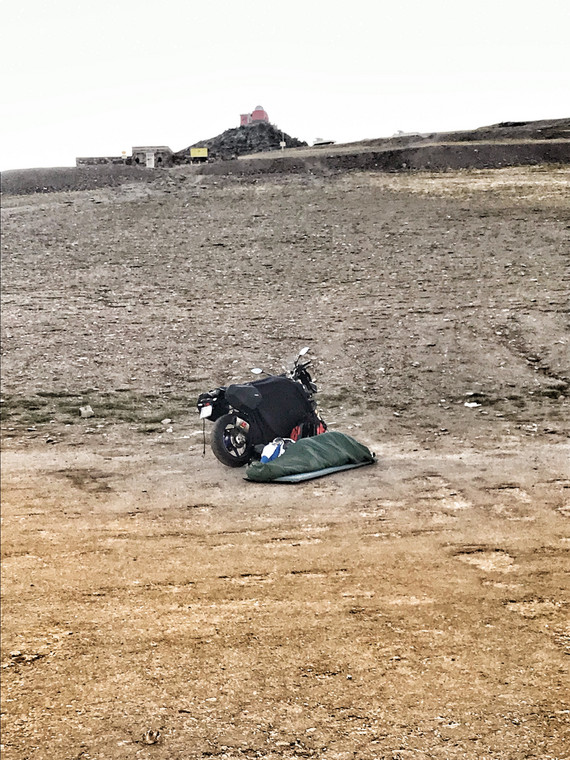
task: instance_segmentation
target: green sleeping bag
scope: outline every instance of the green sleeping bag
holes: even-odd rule
[[[256,462],[246,468],[246,479],[258,482],[297,482],[310,479],[346,469],[350,469],[368,464],[372,464],[376,461],[375,456],[369,449],[348,435],[338,432],[327,432],[317,436],[301,439],[291,446],[278,458],[266,463]]]

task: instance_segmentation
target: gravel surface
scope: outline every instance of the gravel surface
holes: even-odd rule
[[[378,760],[479,758],[561,760],[568,755],[568,487],[568,249],[570,169],[548,167],[395,175],[361,172],[320,176],[205,177],[181,167],[157,174],[157,180],[87,191],[4,197],[2,213],[3,755],[6,760],[145,758],[320,758]],[[281,361],[310,344],[322,413],[331,428],[351,434],[376,452],[379,464],[296,486],[252,484],[202,451],[202,431],[194,407],[198,392],[249,376],[249,366],[279,371]]]

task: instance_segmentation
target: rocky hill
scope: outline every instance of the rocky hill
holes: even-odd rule
[[[228,129],[219,135],[215,137],[198,142],[176,153],[175,158],[176,163],[187,163],[190,159],[190,148],[207,147],[210,159],[231,159],[244,155],[280,149],[280,142],[284,140],[287,148],[307,147],[307,143],[290,136],[271,124],[264,122],[259,122],[251,125]]]

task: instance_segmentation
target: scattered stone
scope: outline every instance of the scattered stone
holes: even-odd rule
[[[159,740],[161,735],[160,731],[156,731],[148,729],[143,735],[142,740],[144,744],[151,745],[156,744]]]
[[[10,652],[10,656],[13,663],[24,664],[28,664],[42,658],[44,655],[37,653],[24,653],[18,650]]]
[[[91,406],[88,405],[80,407],[80,414],[82,418],[89,418],[95,416],[95,414]]]

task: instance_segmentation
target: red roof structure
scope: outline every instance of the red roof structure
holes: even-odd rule
[[[262,106],[258,105],[251,114],[240,114],[240,126],[247,126],[259,122],[264,122],[269,123],[269,118],[267,113]]]
[[[267,113],[262,106],[258,105],[252,113],[251,116],[253,122],[262,121],[269,122],[269,118]]]

